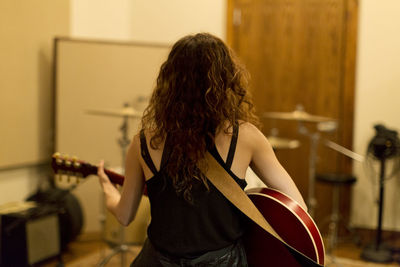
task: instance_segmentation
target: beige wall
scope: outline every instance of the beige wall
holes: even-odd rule
[[[33,165],[43,161],[48,161],[52,151],[51,139],[52,135],[51,121],[52,117],[52,68],[53,38],[58,35],[65,35],[69,34],[70,15],[69,10],[69,0],[51,0],[25,1],[4,0],[0,2],[0,89],[0,120],[1,124],[0,139],[0,204],[12,201],[21,201],[36,190],[41,180],[47,179],[48,173]],[[32,167],[20,168],[26,165],[32,165]],[[20,167],[13,169],[9,167]]]
[[[52,151],[51,139],[52,135],[51,127],[52,89],[52,64],[53,38],[59,34],[69,34],[69,0],[60,1],[42,0],[34,2],[26,1],[1,0],[0,5],[0,34],[1,38],[0,47],[0,121],[7,130],[1,131],[0,144],[0,168],[24,164],[33,164],[47,160]]]
[[[375,134],[373,124],[382,123],[389,128],[400,131],[400,17],[398,13],[400,9],[400,1],[394,0],[377,1],[373,0],[361,0],[359,12],[360,16],[359,27],[357,65],[354,141],[354,148],[357,153],[365,154],[368,143]],[[352,224],[359,226],[376,228],[378,209],[375,201],[378,197],[378,182],[379,165],[373,165],[375,172],[371,171],[366,164],[354,163],[354,173],[359,177],[354,189],[354,193],[352,213]],[[385,204],[383,224],[384,229],[395,229],[400,230],[400,173],[385,183]],[[387,173],[393,169],[390,164],[387,168]]]

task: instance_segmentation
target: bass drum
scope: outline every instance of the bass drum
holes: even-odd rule
[[[150,205],[149,200],[147,196],[142,196],[141,202],[140,202],[137,213],[134,220],[127,227],[123,227],[110,212],[107,211],[105,217],[105,222],[103,235],[103,239],[107,242],[113,245],[121,244],[138,245],[142,245],[147,237],[147,228],[149,224],[151,219],[150,212]]]
[[[39,191],[33,195],[27,198],[28,201],[34,201],[38,203],[46,205],[50,205],[56,207],[58,212],[59,222],[61,249],[64,250],[69,242],[73,241],[81,232],[84,222],[82,209],[80,204],[77,198],[68,190],[61,189],[57,188],[51,188],[44,191]]]

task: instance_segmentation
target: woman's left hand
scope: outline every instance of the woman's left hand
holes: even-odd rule
[[[98,174],[100,184],[104,190],[104,185],[107,184],[112,184],[109,178],[104,171],[104,160],[101,160],[98,166],[97,176]]]

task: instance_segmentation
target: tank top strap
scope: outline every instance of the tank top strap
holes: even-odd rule
[[[231,141],[227,158],[226,163],[226,167],[229,169],[231,169],[236,148],[238,138],[238,134],[239,128],[238,122],[234,122],[236,123],[233,126],[233,130],[232,137]]]
[[[140,137],[141,153],[142,157],[147,165],[153,173],[154,174],[158,173],[157,172],[157,170],[152,159],[151,158],[147,145],[146,139],[143,128],[140,132]]]
[[[169,135],[167,133],[167,136],[165,140],[164,147],[161,160],[160,166],[160,170],[167,164],[170,154],[172,151],[172,145],[170,141]]]

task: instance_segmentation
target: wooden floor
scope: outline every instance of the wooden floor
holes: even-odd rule
[[[67,250],[62,255],[62,259],[64,266],[98,266],[93,261],[98,263],[108,255],[110,254],[110,245],[103,241],[99,233],[81,234],[75,241],[70,243]],[[350,240],[340,242],[332,254],[336,257],[352,260],[363,261],[360,257],[363,247],[356,245],[354,241],[349,239]],[[43,262],[38,266],[48,267],[61,266],[63,265],[58,265],[59,261],[56,257]],[[121,258],[120,254],[118,256],[114,256],[112,261],[111,261],[105,266],[121,266]],[[133,254],[127,254],[128,267],[129,263],[140,250],[140,246],[135,246],[130,248],[133,250]],[[94,261],[92,259],[92,263],[87,265],[83,264],[75,264],[89,255],[94,255]],[[400,266],[400,264],[393,262],[389,264],[373,264],[365,261],[365,266]],[[353,265],[330,264],[329,266],[353,266]],[[362,264],[360,265],[354,265],[354,266],[363,266]]]

